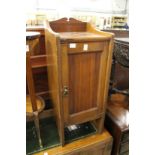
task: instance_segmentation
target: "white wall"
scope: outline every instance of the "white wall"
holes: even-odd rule
[[[109,20],[109,16],[111,19],[111,16],[115,15],[122,16],[127,16],[127,7],[128,0],[28,0],[27,3],[27,19],[35,20],[36,16],[36,14],[41,15],[42,15],[42,18],[46,18],[50,20],[55,20],[64,17],[73,17],[80,20],[85,21],[89,21],[94,25],[98,27],[103,27],[103,20]],[[107,24],[106,27],[108,26]]]

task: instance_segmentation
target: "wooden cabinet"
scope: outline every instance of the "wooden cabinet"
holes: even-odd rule
[[[102,131],[103,125],[107,100],[109,81],[110,72],[111,68],[112,54],[113,44],[113,34],[99,31],[95,29],[88,23],[79,21],[72,18],[68,19],[64,18],[56,21],[47,22],[46,27],[46,31],[45,35],[46,39],[47,60],[48,64],[48,75],[49,83],[50,95],[55,107],[55,110],[61,143],[63,146],[64,142],[64,127],[69,125],[78,124],[89,121],[93,121],[99,133],[103,132]]]

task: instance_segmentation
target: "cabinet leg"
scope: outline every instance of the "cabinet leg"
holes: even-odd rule
[[[102,117],[97,119],[96,121],[96,125],[97,131],[100,135],[103,131],[103,123],[104,117],[102,115]]]
[[[66,145],[65,144],[65,141],[64,128],[62,128],[60,135],[60,141],[62,146]]]
[[[64,129],[64,125],[62,121],[61,121],[57,118],[56,117],[56,122],[58,130],[60,141],[60,145],[63,146],[65,145],[65,140]]]

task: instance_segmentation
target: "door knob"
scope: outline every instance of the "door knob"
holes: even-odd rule
[[[66,86],[64,86],[63,91],[63,96],[68,96],[69,90],[68,92],[68,87]]]

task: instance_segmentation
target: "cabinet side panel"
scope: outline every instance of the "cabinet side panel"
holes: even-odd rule
[[[48,81],[50,93],[50,97],[52,101],[54,108],[54,113],[56,117],[56,121],[58,128],[60,139],[60,141],[62,145],[64,144],[64,140],[63,121],[61,115],[62,117],[62,108],[60,102],[61,104],[61,98],[60,85],[60,81],[59,64],[59,46],[58,42],[59,42],[58,38],[52,33],[50,28],[49,28],[44,32],[46,32],[45,35],[46,41],[45,39],[46,47],[47,58],[48,74]]]
[[[96,104],[97,99],[99,75],[100,62],[101,52],[89,52],[85,53],[80,53],[72,54],[68,54],[69,74],[69,87],[70,91],[69,102],[69,108],[70,114],[77,113],[86,110],[96,107],[97,107],[97,102]]]

